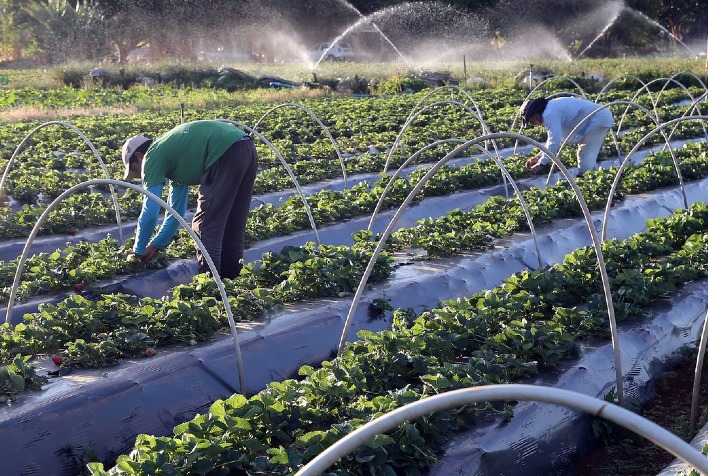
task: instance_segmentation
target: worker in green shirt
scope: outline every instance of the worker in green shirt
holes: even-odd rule
[[[193,218],[192,227],[206,248],[221,278],[236,278],[242,269],[245,229],[258,166],[257,152],[250,136],[236,126],[217,120],[200,120],[179,125],[154,140],[141,134],[129,138],[122,147],[122,157],[125,167],[124,180],[129,182],[141,176],[144,188],[161,198],[165,183],[169,180],[170,186],[168,203],[183,217],[187,208],[188,189],[189,185],[199,185],[198,205]],[[158,203],[145,196],[138,223],[133,251],[144,261],[150,261],[170,242],[179,225],[177,219],[167,212],[158,233],[153,237],[160,210]],[[200,273],[210,271],[203,254],[197,248],[197,257]]]

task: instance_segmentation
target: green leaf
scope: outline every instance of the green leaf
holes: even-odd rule
[[[282,447],[268,449],[268,453],[272,455],[270,462],[274,464],[278,464],[289,465],[289,457],[287,451]]]

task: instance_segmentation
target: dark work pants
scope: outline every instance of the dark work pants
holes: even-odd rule
[[[221,278],[235,278],[241,272],[244,245],[245,231],[258,165],[257,153],[251,138],[235,142],[203,175],[200,184],[197,208],[193,219],[192,226],[207,250]],[[207,261],[199,249],[196,250],[200,273],[210,271]]]

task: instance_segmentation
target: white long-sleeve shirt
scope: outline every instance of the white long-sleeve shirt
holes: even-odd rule
[[[557,153],[562,143],[575,127],[594,111],[604,106],[582,98],[572,97],[558,97],[550,100],[542,114],[543,124],[548,133],[545,145],[551,152]],[[578,128],[568,140],[567,143],[583,143],[584,138],[590,130],[601,128],[607,129],[614,126],[614,119],[610,110],[606,108],[594,114]],[[550,158],[544,153],[540,163],[550,163]]]

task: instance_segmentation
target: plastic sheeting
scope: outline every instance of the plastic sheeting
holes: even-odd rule
[[[168,435],[174,426],[207,409],[214,400],[227,397],[239,390],[237,370],[231,335],[223,335],[209,345],[161,350],[155,358],[138,360],[95,372],[77,371],[51,381],[42,392],[26,394],[19,401],[0,409],[1,456],[6,474],[72,474],[76,469],[64,450],[69,445],[94,451],[102,460],[109,461],[131,448],[138,433]],[[380,330],[389,327],[389,322],[370,318],[367,305],[377,298],[390,299],[392,306],[420,310],[436,306],[441,300],[452,299],[495,286],[511,274],[537,264],[535,249],[531,238],[520,234],[507,242],[508,247],[460,258],[410,263],[398,269],[391,281],[367,290],[358,308],[349,337],[352,341],[360,329]],[[247,394],[258,392],[270,381],[294,377],[298,368],[305,364],[316,364],[334,356],[351,300],[345,298],[288,306],[265,322],[239,325]],[[670,215],[672,210],[683,207],[682,195],[674,189],[635,199],[631,197],[613,210],[608,235],[623,238],[643,229],[646,219]],[[576,220],[564,220],[540,232],[540,245],[545,264],[557,262],[572,250],[590,243],[586,225]],[[143,291],[161,283],[174,282],[191,275],[189,262],[179,262],[169,269],[113,283],[125,290]],[[581,372],[600,393],[613,379],[610,357],[603,365],[591,363]],[[507,439],[507,452],[514,448],[534,461],[540,459],[540,443],[531,436],[520,438],[510,435]],[[559,413],[542,410],[547,417],[534,416],[524,428],[530,431],[536,423],[538,429],[530,435],[551,436],[540,423],[545,420],[564,420]],[[438,197],[410,209],[409,220],[431,215],[445,197]],[[350,240],[351,233],[363,227],[353,221],[331,227],[332,236]],[[628,344],[623,349],[624,368],[633,369],[641,339],[637,338],[634,347]],[[706,197],[707,180],[687,185],[690,202]],[[470,468],[469,456],[462,457],[454,450],[462,445],[450,445],[448,461],[465,461],[464,468]],[[475,199],[473,194],[458,194],[447,200],[471,207]],[[247,252],[259,257],[268,245],[260,244]],[[55,368],[47,358],[42,364],[47,370]],[[490,427],[494,440],[501,430]],[[297,243],[302,243],[304,236],[293,236]],[[388,221],[383,215],[378,223],[382,226]],[[498,460],[514,461],[508,454]],[[479,454],[501,454],[488,450]],[[687,336],[696,335],[690,328]],[[526,414],[518,409],[519,418]]]
[[[58,249],[64,248],[66,244],[75,244],[82,241],[97,242],[104,238],[109,234],[118,240],[119,230],[116,224],[82,230],[79,235],[60,235],[40,236],[35,239],[31,248],[31,253],[52,252]],[[266,204],[278,205],[297,194],[296,188],[260,195],[254,195],[251,201],[250,209]],[[341,191],[345,189],[344,179],[338,178],[301,186],[302,191],[306,197],[322,190]],[[16,258],[21,255],[26,239],[7,240],[0,244],[0,260],[8,261]],[[356,184],[367,181],[372,184],[381,178],[378,173],[371,173],[347,176],[347,186],[351,187]],[[476,155],[468,157],[463,157],[449,161],[448,165],[459,166],[467,164],[486,157],[485,155]],[[123,222],[122,226],[124,238],[134,235],[137,222]],[[401,176],[406,177],[415,170],[429,165],[410,166],[404,170]],[[505,157],[513,154],[513,148],[499,150],[500,157]],[[525,153],[531,151],[529,146],[516,149],[518,153]],[[191,220],[192,212],[188,211],[185,216],[186,220]],[[393,175],[394,171],[388,171],[388,175]],[[260,258],[259,254],[256,258]]]
[[[455,437],[448,445],[444,454],[429,472],[431,476],[456,474],[475,475],[571,475],[575,457],[592,447],[592,417],[576,411],[555,405],[532,402],[521,402],[514,407],[514,417],[507,423],[499,421],[470,430]],[[649,322],[630,328],[621,326],[619,339],[627,400],[644,403],[653,396],[652,379],[659,378],[683,349],[694,346],[700,333],[708,302],[708,281],[704,280],[689,284],[668,307],[649,309],[647,314],[655,316]],[[613,352],[610,342],[585,342],[581,349],[581,357],[554,382],[547,377],[539,379],[535,384],[548,385],[602,398],[616,385]]]
[[[215,399],[227,397],[239,389],[237,370],[231,335],[224,335],[208,345],[159,352],[156,357],[93,372],[75,372],[52,381],[44,391],[23,397],[20,401],[0,410],[0,433],[4,436],[0,452],[8,474],[58,474],[69,471],[72,463],[61,450],[67,445],[92,449],[101,458],[108,461],[131,448],[137,433],[169,434],[175,425],[206,409]],[[332,299],[287,307],[266,322],[241,325],[241,343],[248,394],[256,393],[270,381],[293,377],[301,365],[318,363],[334,356],[351,299]],[[473,293],[496,285],[512,273],[536,264],[535,250],[530,238],[521,236],[509,242],[509,247],[462,258],[411,263],[399,268],[391,282],[367,290],[357,310],[350,338],[360,329],[380,330],[389,326],[388,322],[371,318],[367,312],[368,303],[377,298],[389,298],[394,307],[423,309],[436,306],[439,301]],[[519,409],[507,437],[499,440],[503,428],[489,428],[489,444],[502,440],[507,452],[514,450],[526,456],[523,465],[544,460],[541,442],[550,440],[560,429],[548,428],[541,423],[555,421],[570,428],[562,433],[563,447],[572,446],[571,429],[576,427],[564,411],[551,411],[540,406],[524,421],[527,410]],[[683,206],[680,194],[672,189],[641,199],[630,199],[613,210],[609,235],[623,237],[643,229],[646,218],[670,215],[672,209]],[[568,220],[542,232],[540,243],[545,262],[551,263],[590,241],[586,224]],[[613,380],[612,359],[609,353],[577,366],[565,379],[587,382],[596,394],[601,394]],[[638,381],[644,378],[643,360],[655,346],[641,347],[659,331],[650,330],[622,339],[624,365]],[[470,448],[460,442],[449,448],[446,468],[458,461],[466,468],[472,467]],[[482,446],[480,459],[487,467],[492,459],[497,462],[514,461],[510,454]],[[705,195],[708,181],[687,186],[692,201]],[[664,330],[668,341],[675,329],[667,324]],[[688,322],[687,340],[693,339],[695,331]],[[527,432],[519,435],[512,428]]]
[[[170,289],[176,285],[189,283],[197,272],[196,260],[179,260],[160,270],[147,271],[140,274],[117,278],[101,285],[107,291],[118,292],[158,298],[167,294]],[[396,228],[413,227],[418,220],[429,217],[438,217],[453,209],[468,210],[482,203],[492,196],[504,194],[506,189],[501,185],[440,197],[431,197],[408,209],[400,218]],[[286,246],[299,246],[306,242],[315,240],[314,232],[310,229],[288,235],[280,236],[254,243],[244,253],[245,262],[258,261],[266,251],[279,251]],[[352,245],[352,233],[367,228],[370,219],[369,215],[351,219],[347,221],[323,227],[319,231],[321,244],[342,245]],[[19,323],[25,313],[36,312],[40,304],[60,302],[67,294],[39,297],[14,306],[12,320],[13,324]],[[396,210],[386,210],[379,214],[371,230],[375,233],[382,233]],[[61,247],[55,238],[48,238],[33,245],[32,250],[52,251]],[[25,242],[11,242],[0,247],[0,254],[17,251],[20,255]],[[97,241],[105,237],[106,228],[88,231],[83,237],[86,241]],[[0,316],[7,309],[3,305],[0,309]],[[82,237],[73,237],[76,244]],[[132,224],[131,231],[136,226]],[[534,179],[538,182],[542,179]]]

